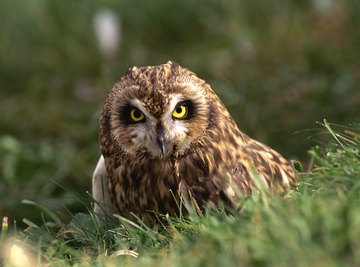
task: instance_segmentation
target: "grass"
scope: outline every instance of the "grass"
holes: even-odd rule
[[[201,215],[193,215],[189,218],[174,218],[166,217],[168,225],[151,229],[140,223],[135,224],[116,216],[117,226],[106,229],[99,226],[95,217],[88,205],[88,200],[78,199],[88,212],[73,214],[68,210],[69,223],[63,223],[60,216],[47,208],[30,201],[24,201],[30,205],[36,205],[40,210],[44,223],[39,225],[25,219],[27,229],[16,234],[17,239],[22,240],[19,246],[30,255],[35,263],[43,262],[55,266],[246,266],[360,266],[360,124],[355,124],[350,127],[331,125],[324,120],[323,126],[327,133],[333,137],[333,141],[324,146],[314,148],[310,151],[315,163],[310,173],[300,173],[300,182],[296,190],[292,190],[283,196],[276,196],[263,192],[245,198],[238,210],[234,211],[230,214],[223,211],[207,211]],[[1,236],[3,244],[6,235],[7,225],[4,224]]]

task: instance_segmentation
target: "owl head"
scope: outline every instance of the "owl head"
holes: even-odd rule
[[[105,102],[103,111],[100,118],[101,144],[114,152],[124,153],[128,155],[137,156],[145,155],[155,158],[181,157],[199,137],[203,135],[208,126],[211,109],[209,95],[213,93],[209,86],[202,80],[197,78],[195,74],[173,62],[169,62],[162,65],[129,69],[113,87]]]

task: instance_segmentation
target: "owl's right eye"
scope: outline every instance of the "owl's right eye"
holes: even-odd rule
[[[134,124],[144,122],[146,121],[146,117],[144,113],[139,109],[129,104],[122,106],[119,109],[119,119],[125,124]]]
[[[130,111],[130,118],[132,122],[139,122],[144,121],[145,117],[143,113],[138,109],[136,108],[132,108]]]

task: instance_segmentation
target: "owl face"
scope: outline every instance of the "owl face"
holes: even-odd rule
[[[146,155],[155,158],[181,157],[196,139],[203,134],[208,125],[209,109],[205,92],[202,85],[203,81],[197,78],[188,79],[189,75],[195,75],[173,63],[169,63],[155,67],[133,68],[128,71],[114,87],[105,104],[105,112],[108,111],[110,117],[111,137],[123,151],[130,155],[137,156]]]

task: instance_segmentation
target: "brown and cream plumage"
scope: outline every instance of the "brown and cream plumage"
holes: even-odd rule
[[[297,182],[297,177],[291,165],[279,154],[267,146],[249,137],[239,130],[235,122],[219,98],[205,81],[199,78],[195,74],[173,62],[168,62],[162,65],[129,69],[114,86],[106,99],[100,119],[100,142],[102,155],[93,176],[93,196],[100,205],[95,205],[95,212],[117,213],[133,221],[135,216],[151,224],[155,219],[155,213],[177,215],[179,211],[178,203],[181,196],[187,203],[192,202],[201,209],[205,205],[217,206],[223,203],[230,206],[235,202],[237,193],[249,194],[258,187],[256,179],[275,192],[280,192]]]

